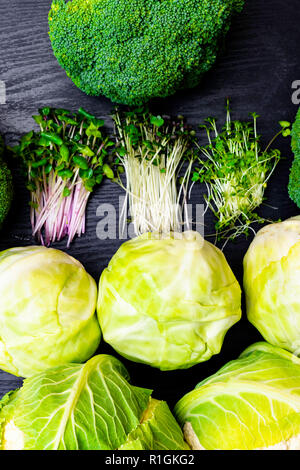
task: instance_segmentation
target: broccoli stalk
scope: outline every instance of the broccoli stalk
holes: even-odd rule
[[[44,108],[33,118],[40,127],[40,132],[32,131],[22,137],[20,145],[13,150],[22,158],[28,179],[27,187],[31,194],[30,204],[31,208],[30,214],[33,235],[37,237],[40,242],[48,246],[68,235],[68,247],[76,235],[81,236],[85,231],[85,215],[88,199],[96,184],[100,184],[104,176],[113,177],[113,172],[105,161],[108,154],[107,148],[113,144],[101,129],[105,122],[89,114],[81,108],[78,112],[73,114],[68,111],[61,109]]]

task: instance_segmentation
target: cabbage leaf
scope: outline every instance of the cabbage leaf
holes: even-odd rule
[[[192,439],[198,443],[197,448],[229,450],[236,449],[259,449],[284,444],[284,448],[289,448],[290,442],[299,447],[298,441],[293,439],[299,435],[300,442],[300,360],[288,352],[266,343],[258,343],[248,348],[237,360],[230,362],[214,375],[198,384],[196,388],[181,399],[175,407],[175,414],[180,422]]]
[[[95,449],[112,450],[120,448],[134,449],[137,445],[144,449],[181,449],[188,448],[183,439],[182,433],[166,404],[152,399],[150,390],[129,385],[127,371],[117,359],[107,355],[97,355],[83,365],[69,364],[53,368],[25,380],[22,388],[5,396],[1,401],[0,422],[1,449],[77,450],[86,450]],[[161,429],[155,432],[157,422],[161,424]]]

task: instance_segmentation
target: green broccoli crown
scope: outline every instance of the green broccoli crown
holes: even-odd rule
[[[297,113],[295,121],[292,128],[292,144],[291,142],[293,152],[294,152],[296,158],[300,159],[300,107]]]
[[[292,137],[291,144],[293,152],[295,157],[290,171],[290,175],[288,188],[289,196],[297,205],[300,209],[300,108],[299,108],[295,121],[292,128]]]
[[[13,193],[13,189],[12,176],[10,171],[7,165],[4,161],[3,158],[5,150],[4,141],[0,135],[0,227],[7,216],[12,203]]]
[[[288,190],[290,198],[296,203],[299,208],[300,208],[300,159],[295,158],[292,165],[290,172],[290,176],[289,181]]]
[[[198,84],[203,74],[209,70],[214,63],[222,40],[229,29],[233,14],[242,10],[245,0],[74,0],[67,2],[63,0],[54,0],[49,15],[50,38],[55,56],[68,75],[79,88],[89,95],[105,95],[115,102],[131,105],[139,105],[155,97],[164,97],[173,94],[179,89],[192,87]]]

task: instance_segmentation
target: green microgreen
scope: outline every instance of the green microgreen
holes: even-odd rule
[[[248,235],[249,231],[254,229],[250,226],[255,222],[263,223],[267,221],[254,211],[262,204],[267,183],[280,159],[281,155],[279,149],[271,149],[271,145],[279,135],[290,136],[290,123],[286,121],[279,121],[280,129],[263,151],[260,143],[261,137],[257,132],[257,120],[259,116],[255,113],[251,113],[252,121],[244,122],[238,120],[232,121],[229,106],[227,102],[227,113],[226,122],[222,129],[218,131],[216,120],[209,117],[200,128],[205,131],[208,141],[206,146],[197,145],[200,151],[198,159],[198,165],[193,172],[192,181],[206,184],[208,193],[205,197],[208,206],[213,212],[217,220],[215,226],[217,239],[232,239],[241,234]]]
[[[110,177],[108,169],[109,165],[106,161],[108,154],[107,149],[111,147],[111,140],[105,133],[103,129],[104,121],[96,118],[81,108],[75,113],[62,109],[53,109],[48,107],[39,110],[39,114],[32,117],[40,127],[39,131],[31,131],[22,137],[19,145],[14,148],[15,153],[22,159],[28,180],[27,186],[31,194],[30,206],[33,235],[37,236],[39,240],[47,245],[68,235],[68,247],[76,234],[80,236],[85,230],[85,211],[89,197],[95,186],[100,183],[105,175]]]
[[[182,231],[182,200],[190,175],[194,154],[192,146],[196,134],[186,125],[182,116],[175,119],[165,116],[154,116],[146,107],[132,110],[126,111],[116,111],[113,116],[116,133],[116,156],[115,165],[117,169],[117,181],[126,192],[126,197],[120,220],[121,232],[123,232],[127,219],[127,213],[128,205],[135,232],[138,235],[149,231],[163,233],[167,233],[171,231]],[[178,174],[186,162],[185,175],[178,190],[177,181]],[[124,186],[120,176],[124,171],[126,176],[126,187]]]

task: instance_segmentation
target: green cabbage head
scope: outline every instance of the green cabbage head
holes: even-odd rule
[[[131,360],[144,363],[165,370],[187,368],[209,359],[214,354],[219,353],[226,331],[241,318],[241,289],[222,252],[213,245],[205,241],[198,232],[186,232],[182,234],[172,234],[164,237],[148,233],[124,243],[113,257],[100,279],[97,311],[104,338],[117,352]]]
[[[165,402],[151,398],[151,390],[136,387],[129,384],[127,371],[117,359],[107,355],[98,355],[89,360],[86,364],[66,364],[47,370],[25,380],[22,388],[6,395],[0,402],[0,450],[110,450],[180,450],[189,449],[183,438],[181,430]]]
[[[198,384],[196,388],[181,399],[175,407],[175,414],[183,428],[186,440],[194,450],[248,450],[259,449],[292,450],[300,450],[300,361],[297,357],[282,349],[265,343],[257,343],[250,347],[236,360],[230,362],[214,375]]]
[[[13,248],[0,252],[0,368],[17,376],[27,377],[45,369],[67,362],[83,362],[93,355],[100,342],[100,329],[95,312],[97,296],[97,287],[95,282],[78,261],[61,251],[38,246]]]
[[[269,225],[260,230],[252,242],[244,259],[244,283],[246,298],[248,319],[260,332],[265,339],[270,343],[286,349],[298,355],[300,351],[300,217],[296,217],[280,223]]]

